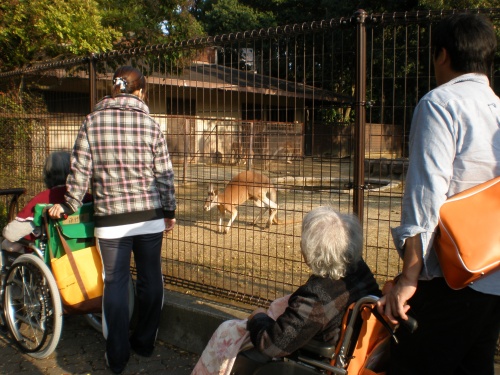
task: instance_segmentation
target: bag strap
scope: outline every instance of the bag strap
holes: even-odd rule
[[[43,219],[45,230],[45,235],[47,239],[47,249],[46,249],[49,253],[50,258],[51,262],[54,258],[55,260],[55,252],[54,250],[54,255],[50,248],[49,243],[50,245],[50,233],[48,225],[49,220],[49,216],[47,211],[47,207],[44,207],[42,213],[44,220]]]
[[[57,231],[60,241],[67,256],[72,269],[79,287],[85,300],[89,300],[90,299],[87,292],[79,271],[73,254],[62,234],[59,223],[55,222],[54,225]],[[46,230],[46,234],[49,241],[48,220],[48,213],[45,222]],[[54,255],[50,249],[48,249],[50,254],[51,262],[54,258]]]
[[[85,300],[89,300],[90,299],[87,292],[76,263],[73,253],[69,247],[61,232],[60,225],[56,222],[55,226],[57,230],[60,240],[63,246],[74,274],[80,289]]]

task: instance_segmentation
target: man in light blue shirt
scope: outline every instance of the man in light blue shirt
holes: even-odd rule
[[[461,290],[453,290],[445,283],[433,245],[438,223],[439,209],[445,200],[459,192],[500,175],[500,100],[490,88],[487,76],[491,68],[496,48],[496,36],[492,25],[485,17],[475,14],[460,14],[445,18],[432,32],[433,62],[438,87],[424,96],[415,109],[410,132],[410,160],[404,193],[401,225],[393,229],[394,242],[403,260],[403,270],[396,285],[379,301],[379,310],[394,322],[396,317],[406,319],[409,308],[420,324],[415,334],[398,333],[400,345],[392,345],[390,375],[414,374],[458,374],[493,375],[494,353],[500,330],[500,271],[495,272]]]

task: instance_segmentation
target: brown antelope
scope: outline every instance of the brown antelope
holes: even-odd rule
[[[227,185],[222,193],[218,193],[218,190],[213,188],[212,184],[209,185],[207,198],[204,205],[204,210],[208,211],[217,206],[219,214],[219,222],[218,229],[219,233],[228,233],[231,226],[238,214],[237,207],[248,200],[253,200],[257,207],[265,208],[269,207],[269,215],[268,228],[274,223],[278,223],[276,216],[278,207],[276,200],[277,193],[275,188],[267,177],[252,171],[244,171],[235,176]],[[224,229],[222,228],[223,218],[226,212],[230,213],[231,217]],[[264,209],[252,223],[254,224],[263,216]]]

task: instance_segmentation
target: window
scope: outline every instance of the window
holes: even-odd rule
[[[171,98],[167,98],[167,114],[172,115],[184,115],[195,116],[196,112],[196,99]]]
[[[242,120],[247,121],[258,120],[262,120],[262,109],[260,105],[259,104],[249,103],[243,103],[242,106]]]

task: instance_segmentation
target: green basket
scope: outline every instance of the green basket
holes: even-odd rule
[[[47,226],[49,240],[47,244],[44,259],[47,264],[50,264],[50,255],[48,251],[51,251],[55,258],[59,258],[64,252],[55,225],[59,225],[62,233],[69,246],[72,251],[77,251],[95,244],[93,213],[94,215],[93,202],[82,204],[80,209],[65,219],[55,220],[51,219],[46,215],[48,221]],[[44,211],[44,207],[50,207],[50,204],[37,204],[35,208],[33,224],[40,227],[45,226]],[[40,247],[40,240],[37,240],[37,246]]]

